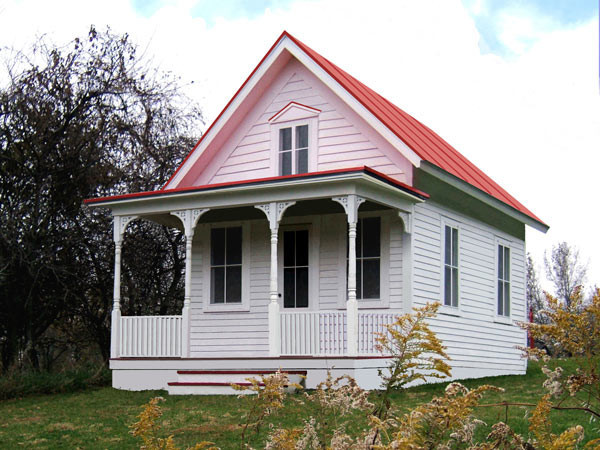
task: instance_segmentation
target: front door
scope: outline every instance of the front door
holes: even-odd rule
[[[307,308],[309,304],[309,229],[292,229],[283,232],[283,302],[284,308]]]

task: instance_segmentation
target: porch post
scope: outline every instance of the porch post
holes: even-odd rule
[[[182,311],[181,346],[181,357],[189,357],[190,338],[189,340],[190,321],[192,270],[192,245],[195,228],[199,219],[208,209],[195,209],[191,210],[172,211],[171,214],[176,216],[183,222],[186,242],[185,275],[185,279],[184,302]]]
[[[413,260],[413,254],[412,235],[413,211],[411,207],[408,211],[399,210],[398,215],[403,224],[402,239],[402,301],[404,312],[411,312],[413,294],[412,270]]]
[[[356,356],[358,353],[358,305],[356,297],[356,244],[358,213],[358,207],[366,200],[354,194],[351,194],[346,196],[333,198],[333,200],[341,204],[346,211],[348,223],[348,260],[347,283],[348,292],[346,305],[347,313],[347,352],[348,356]]]
[[[270,279],[268,315],[269,343],[269,356],[279,356],[281,352],[281,335],[280,308],[278,300],[278,263],[277,259],[278,239],[278,230],[281,219],[286,209],[296,203],[294,202],[272,202],[267,204],[255,205],[255,207],[263,211],[266,215],[269,222],[271,250],[270,267]]]
[[[120,302],[121,267],[121,258],[123,234],[129,222],[138,217],[136,216],[113,216],[113,236],[115,245],[114,274],[113,305],[111,316],[111,349],[110,354],[111,358],[119,358],[120,329],[121,307]]]

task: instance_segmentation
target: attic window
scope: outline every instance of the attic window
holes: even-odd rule
[[[316,144],[318,140],[319,118],[320,110],[291,101],[268,120],[271,128],[271,167],[273,176],[281,176],[308,173],[317,170]]]
[[[300,174],[308,172],[308,150],[309,144],[308,129],[308,125],[300,125],[293,127],[281,128],[279,131],[279,169],[280,175]]]

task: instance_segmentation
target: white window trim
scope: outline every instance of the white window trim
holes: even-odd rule
[[[371,211],[367,212],[359,212],[358,218],[381,217],[380,254],[380,299],[357,299],[358,309],[384,309],[389,308],[390,297],[389,292],[390,250],[390,223],[393,212],[383,211]],[[344,232],[340,233],[338,245],[339,249],[339,272],[340,286],[338,300],[338,309],[346,309],[347,293],[347,243],[348,239],[347,224],[347,218],[345,214],[343,216],[344,223],[343,228]]]
[[[461,246],[463,235],[463,228],[461,223],[453,219],[443,216],[441,217],[440,236],[440,305],[439,313],[441,314],[453,316],[462,316],[462,305],[461,292],[463,283],[462,276],[462,251]],[[444,275],[445,271],[445,227],[447,226],[458,229],[458,306],[445,305],[445,279]]]
[[[318,113],[313,117],[305,118],[296,120],[271,123],[270,125],[271,171],[273,176],[281,176],[279,168],[279,130],[285,128],[294,128],[297,126],[308,125],[308,137],[309,141],[308,152],[308,172],[317,172],[317,151],[318,129]],[[295,143],[295,134],[292,129],[292,142]],[[294,145],[291,146],[294,150]]]
[[[280,225],[278,233],[278,295],[278,300],[281,311],[289,312],[320,311],[319,282],[319,277],[320,273],[319,264],[320,230],[318,219],[316,216],[304,216],[284,219],[283,223]],[[309,233],[309,303],[307,308],[285,308],[283,301],[284,266],[283,261],[283,231],[308,229]]]
[[[203,311],[208,313],[213,312],[246,312],[250,310],[249,291],[250,293],[250,265],[251,257],[250,253],[251,247],[251,232],[250,222],[235,221],[237,222],[219,222],[207,224],[203,224],[200,232],[203,245]],[[210,230],[214,228],[221,228],[234,227],[237,226],[242,226],[242,299],[241,303],[211,303],[210,294],[211,272],[210,267],[210,251],[211,249]]]
[[[514,325],[513,316],[514,313],[513,308],[513,298],[514,296],[513,291],[514,267],[513,260],[514,250],[512,242],[498,236],[495,236],[494,263],[494,298],[492,318],[494,322],[505,324]],[[509,248],[510,259],[509,266],[509,284],[510,288],[509,299],[509,308],[510,312],[509,315],[500,315],[497,313],[498,307],[498,283],[499,279],[498,264],[498,249],[499,245]]]

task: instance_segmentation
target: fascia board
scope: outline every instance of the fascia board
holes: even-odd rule
[[[89,204],[91,208],[106,207],[112,209],[115,215],[146,214],[182,209],[202,207],[217,208],[249,206],[259,203],[274,201],[299,200],[304,200],[351,194],[362,194],[379,203],[384,203],[389,206],[403,209],[409,203],[423,202],[422,199],[363,173],[334,175],[326,178],[284,181],[273,184],[241,186],[233,186],[229,188],[196,192],[185,192],[164,196],[155,196],[109,201],[97,204]],[[384,195],[375,195],[380,192]]]
[[[481,190],[430,163],[425,161],[421,166],[420,169],[429,174],[434,176],[439,179],[458,189],[511,217],[539,231],[545,233],[549,230],[549,226],[535,220],[530,217]]]
[[[292,41],[286,37],[284,44],[286,48],[292,55],[306,66],[327,86],[356,112],[362,118],[381,135],[416,167],[420,167],[421,159],[417,154],[374,115],[342,86],[318,64]]]

